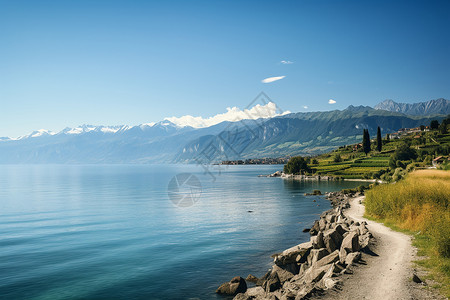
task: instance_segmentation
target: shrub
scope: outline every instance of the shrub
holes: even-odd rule
[[[386,181],[384,182],[389,182],[393,179],[392,178],[389,174],[390,173],[386,173],[381,176],[381,180]]]
[[[309,172],[310,170],[305,159],[304,158],[300,156],[296,156],[289,159],[288,163],[284,166],[284,173],[289,174],[295,174],[293,175],[301,174],[302,170],[304,172]]]
[[[394,181],[398,181],[402,179],[405,175],[406,174],[405,170],[402,169],[404,168],[396,168],[392,177],[393,182]]]
[[[342,156],[341,158],[340,154],[335,154],[334,159],[333,157],[333,162],[337,162],[335,163],[339,162],[342,162]]]

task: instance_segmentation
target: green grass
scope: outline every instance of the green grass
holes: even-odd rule
[[[421,170],[409,174],[405,179],[394,184],[379,185],[366,192],[366,199],[365,204],[367,217],[382,222],[391,228],[413,234],[414,238],[414,244],[419,250],[419,255],[429,257],[415,262],[418,264],[429,269],[431,278],[439,283],[439,287],[445,296],[450,297],[450,178],[450,172],[435,170]]]

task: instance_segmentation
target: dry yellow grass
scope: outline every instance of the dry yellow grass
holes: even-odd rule
[[[403,180],[394,184],[385,184],[374,187],[366,193],[366,213],[369,217],[381,220],[394,227],[416,233],[416,244],[423,253],[431,258],[425,263],[437,274],[436,279],[442,282],[444,294],[449,294],[450,258],[450,171],[434,170],[420,170],[411,173]]]

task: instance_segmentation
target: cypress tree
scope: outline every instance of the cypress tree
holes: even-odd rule
[[[380,153],[382,149],[382,143],[381,130],[379,126],[378,125],[377,132],[377,149]]]
[[[370,144],[370,136],[368,130],[369,129],[364,129],[363,132],[363,140],[362,144],[363,150],[366,155],[370,152],[371,149]]]

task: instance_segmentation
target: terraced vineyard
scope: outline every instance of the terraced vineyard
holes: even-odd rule
[[[448,152],[450,147],[450,134],[440,134],[436,131],[431,132],[426,132],[414,133],[406,136],[401,139],[387,141],[383,139],[383,148],[381,152],[376,151],[372,140],[372,150],[367,156],[359,149],[355,151],[353,145],[341,147],[329,153],[320,155],[315,158],[315,164],[310,164],[313,174],[340,177],[346,179],[374,178],[385,172],[389,171],[389,163],[392,153],[402,144],[406,142],[420,154],[420,161],[418,164],[426,165],[431,165],[431,158],[435,157],[437,153]],[[428,158],[428,162],[424,161]]]

